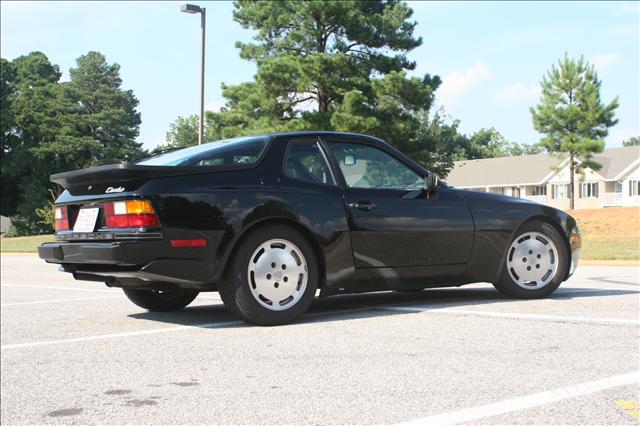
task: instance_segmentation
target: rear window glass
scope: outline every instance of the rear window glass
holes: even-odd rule
[[[216,166],[244,164],[252,164],[256,162],[265,147],[267,138],[265,137],[245,137],[213,142],[178,150],[152,157],[136,163],[140,165],[167,166]]]

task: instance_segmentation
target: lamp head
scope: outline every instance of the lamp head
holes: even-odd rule
[[[202,8],[196,5],[190,4],[185,4],[181,5],[181,12],[185,13],[194,14],[201,13],[202,9]]]

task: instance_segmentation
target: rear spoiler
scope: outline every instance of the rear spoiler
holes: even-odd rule
[[[113,164],[54,174],[50,176],[50,181],[61,186],[66,189],[73,187],[104,184],[115,185],[122,183],[135,181],[139,182],[155,178],[173,176],[199,174],[222,171],[243,169],[253,167],[241,164],[237,164],[213,166],[155,166],[131,164]]]

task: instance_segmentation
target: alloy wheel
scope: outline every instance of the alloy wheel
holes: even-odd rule
[[[547,236],[538,232],[526,232],[517,237],[511,245],[508,252],[507,261],[507,269],[512,280],[519,286],[525,289],[530,290],[540,289],[548,284],[555,276],[558,269],[558,251],[556,246],[552,240]]]
[[[251,292],[256,301],[262,306],[272,311],[282,311],[290,308],[296,304],[303,295],[307,285],[308,275],[308,269],[306,261],[300,249],[294,244],[284,239],[271,239],[260,245],[254,252],[250,259],[248,267],[248,279]]]

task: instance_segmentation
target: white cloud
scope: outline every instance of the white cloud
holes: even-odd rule
[[[221,108],[221,107],[225,106],[223,105],[225,104],[217,100],[213,100],[205,104],[205,111],[219,112]]]
[[[492,75],[490,71],[482,61],[477,61],[471,66],[463,70],[456,69],[451,71],[444,76],[442,85],[437,92],[441,102],[445,104],[453,102],[461,93],[482,81],[489,79]]]
[[[529,86],[522,84],[515,84],[499,89],[493,94],[492,99],[494,102],[502,104],[509,104],[521,102],[530,102],[538,100],[540,96],[540,85],[535,85]]]
[[[604,54],[596,54],[592,55],[590,61],[594,66],[596,70],[601,73],[607,70],[611,66],[618,62],[623,58],[619,54],[615,53],[606,53]]]

